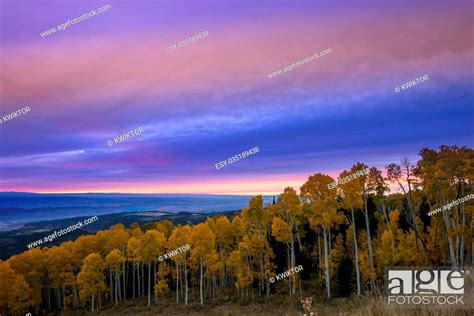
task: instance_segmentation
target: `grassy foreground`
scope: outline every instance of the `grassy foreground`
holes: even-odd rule
[[[159,303],[148,308],[143,300],[128,301],[116,307],[108,307],[100,311],[93,313],[89,310],[63,311],[58,315],[65,316],[88,315],[88,316],[97,315],[110,316],[115,315],[157,315],[228,316],[249,316],[260,315],[283,316],[302,316],[304,312],[298,300],[289,301],[287,296],[277,296],[273,295],[268,301],[264,299],[257,299],[251,302],[244,303],[230,302],[232,301],[209,304],[202,307],[198,304],[189,304],[187,307],[173,303]],[[385,306],[382,298],[375,299],[367,297],[359,298],[337,298],[328,303],[324,302],[324,297],[317,297],[312,308],[313,316],[353,315],[360,316],[403,316],[407,315],[426,316],[455,316],[474,315],[474,310],[452,310],[418,309],[414,310],[410,309],[390,309]]]

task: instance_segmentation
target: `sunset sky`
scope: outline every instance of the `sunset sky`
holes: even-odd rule
[[[334,1],[224,0],[116,1],[102,2],[85,0],[45,1],[6,0],[0,3],[0,117],[29,105],[32,111],[0,124],[0,191],[57,192],[100,192],[270,194],[280,192],[287,186],[300,187],[310,174],[321,172],[335,177],[358,161],[381,168],[406,156],[415,162],[422,147],[436,148],[441,144],[473,147],[474,140],[473,105],[473,14],[471,1]],[[39,33],[110,3],[112,9],[45,37]],[[269,73],[331,47],[332,53],[269,79]],[[214,164],[256,146],[260,147],[259,153],[216,171]],[[167,54],[165,47],[206,30],[209,36]],[[142,126],[142,134],[109,147],[106,141]],[[424,74],[430,80],[398,93],[393,89]]]

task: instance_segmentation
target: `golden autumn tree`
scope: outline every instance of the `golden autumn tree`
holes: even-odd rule
[[[418,182],[415,175],[416,171],[406,157],[401,162],[401,164],[392,163],[386,166],[387,180],[392,183],[397,183],[403,193],[404,197],[407,202],[408,216],[406,216],[406,220],[415,232],[417,238],[421,243],[422,247],[421,249],[426,256],[426,250],[425,241],[421,232],[417,215],[415,209],[416,209],[416,205],[414,190]],[[417,243],[415,240],[415,248],[417,248]]]
[[[140,271],[143,271],[142,266],[138,259],[138,249],[140,248],[141,242],[143,235],[143,233],[139,227],[134,227],[136,228],[131,228],[131,233],[130,231],[131,237],[127,244],[127,260],[132,263],[132,285],[133,299],[136,295],[136,288],[138,291],[138,297],[141,297],[141,290],[142,278],[140,278]]]
[[[109,230],[109,237],[106,243],[106,254],[108,254],[111,250],[116,249],[120,250],[121,254],[125,259],[126,256],[127,244],[130,237],[130,234],[128,230],[126,230],[123,224],[117,224],[112,226]],[[125,266],[126,261],[123,261],[121,270],[122,272],[122,283],[119,277],[119,288],[118,295],[120,300],[121,298],[123,292],[123,297],[125,298],[127,294],[126,292],[127,284],[125,274],[127,273],[126,268],[126,264]],[[120,287],[120,282],[122,284]]]
[[[268,264],[270,262],[270,258],[274,256],[272,249],[269,243],[268,238],[271,222],[271,218],[269,212],[263,207],[263,199],[261,195],[251,197],[248,207],[243,209],[241,213],[241,218],[245,226],[246,233],[253,242],[253,248],[252,258],[259,270],[254,274],[257,278],[259,282],[259,295],[266,288],[267,296],[270,292],[269,271],[271,270]]]
[[[180,280],[184,279],[184,290],[185,296],[184,300],[186,306],[188,303],[188,273],[189,251],[185,251],[171,257],[175,264],[176,274],[176,303],[179,303],[179,288]],[[175,249],[186,246],[191,244],[191,227],[188,225],[183,226],[179,225],[174,228],[169,238],[168,243],[168,249]],[[163,282],[159,287],[160,292],[161,294],[164,287]]]
[[[9,262],[0,260],[0,312],[3,314],[7,314],[9,307],[10,298],[11,294],[11,288],[14,283],[16,275],[14,271],[10,266]]]
[[[295,238],[298,222],[298,218],[302,213],[302,209],[299,197],[296,191],[293,188],[287,187],[283,193],[279,195],[277,203],[271,207],[275,215],[272,221],[272,234],[277,241],[283,242],[286,244],[288,252],[288,270],[296,266],[295,243]],[[289,279],[289,290],[290,296],[295,294],[297,275],[292,275]]]
[[[372,182],[367,174],[364,174],[350,181],[353,182],[359,183],[362,189],[361,194],[362,192],[363,203],[364,207],[362,209],[363,214],[364,214],[367,238],[367,248],[369,261],[369,265],[372,272],[371,275],[374,275],[375,270],[373,257],[372,238],[370,227],[369,217],[368,202],[369,194],[374,190],[370,186]],[[363,163],[357,162],[351,169],[351,173],[361,172],[365,170],[369,169],[367,165]],[[375,285],[375,279],[371,279],[371,289],[374,289]]]
[[[356,274],[357,295],[361,295],[360,273],[359,262],[359,257],[357,237],[357,232],[355,219],[354,212],[355,209],[361,209],[363,205],[362,192],[363,194],[363,185],[361,181],[355,181],[354,180],[339,184],[338,188],[340,193],[342,197],[341,206],[346,209],[350,210],[351,214],[350,222],[351,222],[353,247],[354,255],[354,259]],[[342,179],[349,176],[356,171],[354,167],[349,171],[344,170],[338,177]]]
[[[148,230],[144,235],[141,241],[140,247],[138,251],[138,256],[139,260],[147,265],[148,269],[148,307],[151,303],[151,269],[153,262],[156,269],[156,261],[158,256],[164,252],[166,241],[164,234],[160,232],[153,230]],[[154,282],[156,282],[156,277],[154,277]],[[155,268],[153,272],[156,273]]]
[[[132,286],[133,298],[135,298],[136,294],[136,278],[138,281],[140,280],[138,266],[138,251],[140,247],[141,243],[141,236],[140,239],[133,237],[131,238],[130,238],[127,244],[127,260],[132,263]],[[137,288],[140,288],[139,284]],[[138,272],[138,277],[137,275]]]
[[[323,232],[324,253],[325,261],[325,274],[326,292],[327,300],[331,299],[330,290],[330,281],[328,244],[328,240],[331,228],[334,226],[345,222],[345,216],[337,211],[337,201],[336,197],[337,191],[329,189],[328,185],[333,182],[333,179],[329,176],[318,173],[309,177],[305,183],[301,188],[301,198],[309,207],[308,221],[313,229],[321,228]]]
[[[191,246],[191,261],[195,267],[198,266],[199,268],[199,277],[200,299],[200,304],[203,305],[204,303],[203,282],[205,273],[209,270],[209,260],[214,259],[215,251],[215,235],[206,223],[201,223],[200,224],[193,226],[191,236],[192,245]],[[206,271],[203,270],[206,268]]]
[[[119,281],[121,270],[122,265],[125,260],[121,252],[117,249],[115,249],[110,251],[107,255],[105,259],[105,267],[109,270],[110,278],[111,282],[110,287],[115,289],[114,294],[115,301],[116,307],[118,304],[118,294],[120,287]],[[112,281],[115,276],[115,286],[112,286],[113,282]]]
[[[10,290],[9,299],[9,308],[13,314],[23,314],[30,308],[34,305],[33,291],[28,284],[25,279],[23,275],[16,275],[14,279]]]
[[[48,249],[46,253],[48,272],[49,278],[51,282],[51,287],[55,290],[57,294],[58,306],[62,304],[65,310],[67,305],[66,294],[67,288],[73,287],[75,283],[72,264],[73,262],[72,258],[73,254],[71,253],[66,245],[60,245]]]
[[[231,224],[231,235],[233,240],[233,244],[236,245],[242,240],[245,233],[245,226],[240,216],[236,216],[232,219]]]
[[[223,287],[225,288],[227,284],[227,259],[232,249],[235,245],[234,240],[232,233],[232,229],[230,220],[225,216],[219,216],[215,218],[215,229],[216,241],[217,249],[219,257],[219,261],[221,262],[220,279],[221,288]]]
[[[78,274],[77,278],[77,282],[79,286],[80,290],[80,295],[81,299],[86,300],[91,299],[91,311],[94,312],[95,302],[95,298],[98,297],[100,303],[102,293],[106,289],[103,272],[104,268],[104,262],[101,257],[99,253],[92,253],[84,259],[84,263],[80,273]]]
[[[22,274],[33,291],[33,297],[35,304],[36,312],[38,313],[42,301],[43,281],[47,271],[45,254],[43,250],[37,248],[33,248],[21,254],[13,256],[9,260],[10,265],[16,274]]]
[[[165,238],[169,238],[172,232],[174,227],[172,222],[168,220],[162,220],[158,222],[157,222],[155,226],[155,230],[159,231],[157,232],[162,232],[165,236]]]
[[[67,255],[67,272],[65,272],[69,274],[66,284],[65,283],[65,288],[72,289],[72,302],[73,308],[79,308],[79,292],[77,282],[77,276],[80,271],[83,261],[76,252],[77,246],[75,242],[72,241],[62,242],[61,246],[64,250]],[[70,305],[69,303],[70,299],[69,295],[66,303]]]
[[[229,255],[228,262],[228,266],[231,273],[235,277],[235,282],[234,284],[238,294],[240,294],[243,298],[246,294],[248,298],[248,291],[245,290],[252,284],[254,279],[249,260],[249,256],[244,249],[242,250],[236,250],[232,251]]]
[[[454,270],[467,264],[465,258],[467,254],[465,243],[465,239],[471,239],[471,266],[474,262],[474,239],[472,238],[474,230],[474,205],[473,200],[462,203],[457,202],[458,199],[466,197],[469,194],[474,192],[473,184],[474,180],[474,151],[470,148],[454,146],[446,146],[442,145],[438,151],[425,148],[420,151],[420,155],[422,159],[418,161],[413,173],[419,178],[425,192],[430,205],[433,209],[440,208],[451,203],[451,209],[444,209],[436,214],[431,216],[431,221],[438,225],[438,219],[442,219],[443,226],[448,242],[450,264]],[[469,224],[469,216],[471,220]]]

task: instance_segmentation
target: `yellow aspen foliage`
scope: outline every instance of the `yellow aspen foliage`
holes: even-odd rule
[[[168,242],[168,250],[174,250],[189,244],[191,244],[191,227],[187,225],[183,226],[178,226],[174,229],[169,237]],[[182,262],[189,257],[189,252],[187,251],[176,253],[171,259],[177,262]]]
[[[339,234],[336,238],[335,242],[330,252],[329,259],[329,266],[331,278],[334,279],[335,274],[338,263],[339,263],[344,255],[345,255],[344,244],[343,236]]]
[[[77,277],[77,282],[79,286],[80,290],[80,295],[81,299],[86,301],[90,299],[91,301],[91,308],[94,312],[95,299],[99,297],[106,288],[105,286],[103,273],[104,267],[104,262],[101,257],[98,253],[90,253],[84,260],[83,266],[80,272]]]
[[[387,230],[384,230],[380,237],[380,242],[374,243],[375,253],[374,252],[378,275],[383,275],[385,267],[389,267],[393,266],[398,265],[398,261],[399,257],[397,249],[393,249],[392,245],[394,241],[393,235]]]
[[[111,251],[107,255],[105,259],[105,266],[111,270],[113,274],[118,275],[116,274],[120,274],[121,270],[121,266],[125,259],[122,255],[120,251],[117,249],[115,249]]]
[[[234,245],[238,244],[242,240],[245,233],[245,227],[243,222],[240,216],[236,216],[232,219],[231,224],[231,233],[233,240]]]
[[[191,250],[191,259],[194,265],[199,265],[200,262],[204,263],[207,258],[212,255],[215,251],[215,244],[216,238],[214,234],[207,224],[201,223],[193,227],[191,235],[191,243],[192,241]]]
[[[152,230],[148,230],[143,236],[140,243],[140,247],[138,250],[138,257],[140,261],[148,265],[155,261],[158,256],[164,253],[166,243],[166,239],[163,233]]]
[[[155,230],[159,232],[162,232],[165,236],[167,238],[170,236],[173,230],[173,224],[171,221],[167,220],[162,220],[158,222],[157,222],[155,226]]]
[[[166,280],[160,280],[155,284],[154,289],[154,293],[158,296],[164,295],[165,294],[169,292],[169,288],[167,283]]]
[[[189,251],[184,251],[177,254],[171,258],[175,263],[175,270],[172,275],[176,283],[176,301],[179,302],[180,282],[178,282],[184,278],[184,288],[180,291],[185,293],[185,302],[187,305],[188,287],[188,271]],[[174,228],[168,240],[168,249],[177,249],[191,244],[191,227],[188,225],[183,226],[179,225]]]
[[[286,245],[290,255],[288,259],[288,268],[294,267],[296,264],[295,243],[296,237],[296,230],[299,223],[299,218],[303,213],[299,197],[296,191],[292,187],[287,187],[281,195],[279,196],[277,204],[269,207],[273,215],[272,226],[272,234],[277,241],[284,242]],[[290,282],[289,289],[290,295],[294,295],[296,291],[295,282]],[[297,279],[294,276],[291,280]]]
[[[14,314],[23,314],[31,308],[35,304],[33,297],[33,291],[28,284],[23,276],[24,275],[16,275],[13,281],[13,283],[10,289],[9,297],[9,301],[8,303],[10,311]]]
[[[138,227],[139,228],[135,228],[131,230],[131,236],[136,238],[137,239],[141,239],[143,235],[143,234],[142,230]]]
[[[156,262],[158,256],[164,253],[165,248],[166,244],[166,239],[164,234],[155,230],[148,230],[144,235],[141,240],[140,248],[138,250],[138,260],[144,263],[148,266],[148,307],[151,303],[151,269],[152,263]]]
[[[401,233],[402,232],[398,227],[398,223],[400,215],[400,211],[397,209],[395,209],[395,210],[389,213],[389,217],[390,225],[392,229],[393,235],[394,233],[394,238],[396,239],[399,232]]]
[[[449,250],[448,239],[440,237],[440,231],[444,228],[442,227],[443,223],[439,218],[432,219],[431,225],[427,229],[427,247],[430,257],[432,263],[441,262],[449,262]]]
[[[277,241],[282,242],[289,244],[290,240],[290,232],[287,224],[285,221],[278,217],[274,217],[272,221],[272,234],[275,238]]]
[[[240,290],[248,287],[252,284],[254,279],[252,271],[249,265],[248,257],[243,254],[240,250],[235,250],[229,255],[228,264],[232,274],[235,278],[235,284],[236,289]]]
[[[118,249],[124,254],[130,236],[129,232],[125,229],[124,230],[123,225],[121,226],[112,226],[116,228],[110,230],[110,238],[107,239],[107,243],[106,246],[109,251],[114,249]]]
[[[46,260],[44,251],[38,248],[34,248],[27,251],[19,255],[14,256],[9,259],[10,265],[16,274],[20,274],[24,276],[26,281],[32,289],[34,294],[33,295],[35,305],[39,307],[41,305],[44,275],[47,273]]]
[[[200,297],[200,302],[202,306],[204,303],[203,282],[203,278],[205,273],[204,268],[209,269],[213,262],[213,258],[216,258],[215,251],[215,235],[206,223],[201,223],[193,227],[191,237],[192,242],[191,253],[191,258],[192,268],[199,271]]]
[[[57,293],[62,293],[62,300],[63,308],[66,308],[70,299],[66,295],[66,290],[69,288],[74,288],[75,286],[74,264],[75,262],[73,253],[70,252],[71,246],[67,243],[47,249],[46,254],[46,258],[48,274],[51,284],[51,288],[56,290]]]
[[[372,270],[370,266],[370,261],[368,252],[367,247],[367,235],[365,230],[360,230],[357,237],[358,239],[358,245],[360,250],[361,250],[359,254],[359,263],[361,275],[361,279],[364,283],[369,281],[376,276],[376,271]]]
[[[155,285],[153,289],[155,295],[158,296],[162,296],[167,293],[169,292],[169,288],[167,278],[171,271],[171,268],[166,265],[162,264],[160,266],[159,264],[158,272],[156,277],[156,281]]]
[[[7,312],[9,301],[10,303],[11,288],[14,283],[16,276],[14,270],[10,266],[9,262],[0,260],[0,312],[6,314]]]
[[[130,262],[137,262],[138,258],[138,251],[140,247],[141,243],[142,242],[138,239],[134,237],[133,237],[131,238],[130,238],[127,244],[127,257]]]
[[[321,228],[323,233],[324,255],[324,262],[326,290],[326,296],[328,301],[331,297],[330,290],[330,282],[328,241],[330,229],[335,226],[337,227],[341,224],[346,222],[346,219],[342,212],[338,212],[337,191],[329,188],[330,184],[334,181],[331,177],[319,173],[309,177],[300,189],[303,202],[309,207],[309,211],[306,215],[311,227],[315,230]]]
[[[75,255],[80,261],[82,266],[83,260],[90,254],[96,252],[100,252],[98,244],[97,237],[96,235],[83,235],[81,236],[75,240],[74,245],[75,243]]]
[[[424,264],[424,258],[422,255],[422,246],[416,237],[416,233],[411,229],[406,233],[401,233],[399,232],[397,240],[398,242],[398,250],[399,256],[397,257],[401,259],[401,265],[412,266],[420,266]]]
[[[216,242],[218,246],[218,249],[224,253],[228,252],[234,243],[232,234],[231,223],[226,216],[218,216],[215,220],[215,230],[214,232],[216,236]]]

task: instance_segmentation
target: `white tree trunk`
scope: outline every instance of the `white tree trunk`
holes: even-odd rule
[[[135,299],[135,275],[136,265],[134,261],[133,264],[133,268],[132,272],[133,278],[132,282],[133,292],[133,299]]]
[[[203,305],[203,262],[201,257],[200,260],[200,304]]]
[[[185,305],[189,304],[188,303],[188,288],[187,271],[187,264],[186,259],[184,263],[185,271]]]
[[[293,231],[293,226],[291,223],[290,227],[291,241],[291,268],[294,268],[296,264],[295,261],[296,261],[295,256],[295,245]],[[296,275],[293,275],[291,276],[292,280],[292,295],[295,295],[296,291],[295,284],[296,283],[295,281],[297,277]]]
[[[115,302],[116,304],[114,305],[118,306],[118,294],[119,286],[118,277],[116,274],[115,279]]]
[[[176,262],[176,303],[179,303],[179,264],[180,263]]]
[[[354,259],[356,267],[356,272],[357,290],[357,295],[361,296],[360,276],[358,252],[357,236],[356,231],[354,212],[353,208],[351,208],[352,221],[353,229],[354,249],[355,255],[355,259]]]
[[[368,213],[367,202],[367,196],[368,195],[364,194],[364,206],[365,212],[364,212],[366,224],[367,240],[368,244],[369,260],[370,267],[372,273],[374,270],[373,256],[371,240],[370,226]],[[375,286],[373,278],[371,278],[371,289],[372,291],[374,286]]]
[[[328,248],[327,233],[326,229],[323,229],[324,248],[325,260],[325,279],[327,294],[327,299],[329,302],[330,298],[330,277],[329,272],[328,253]]]
[[[150,285],[151,281],[151,262],[149,262],[148,265],[148,307],[149,307],[151,302],[150,301],[151,297],[150,293],[151,295],[150,289],[151,283]]]

